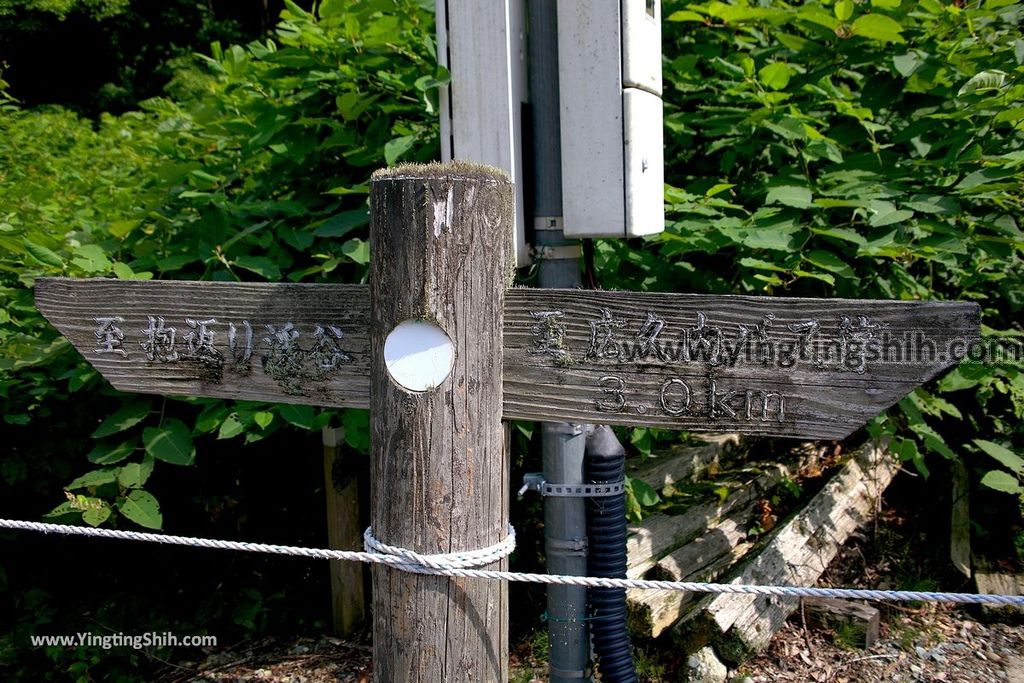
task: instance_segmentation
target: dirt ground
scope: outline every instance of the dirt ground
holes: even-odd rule
[[[962,608],[929,605],[917,608],[884,608],[879,642],[864,651],[836,642],[835,633],[803,626],[798,616],[790,620],[765,652],[729,675],[737,683],[851,683],[941,681],[951,683],[1024,683],[1024,625],[998,622],[985,623]],[[327,637],[289,641],[270,639],[242,643],[228,650],[211,653],[206,659],[166,668],[159,680],[163,683],[207,682],[324,683],[367,683],[372,680],[371,646],[364,637],[350,642]],[[543,663],[535,659],[527,644],[521,644],[513,664],[513,681],[542,681]],[[681,668],[643,658],[641,680],[650,683],[682,680]]]
[[[1024,683],[1024,612],[983,613],[979,608],[932,604],[874,603],[881,614],[879,640],[868,649],[858,649],[830,628],[809,626],[797,611],[762,653],[728,675],[733,683],[862,683],[877,682]],[[333,683],[367,683],[372,680],[372,647],[366,633],[347,641],[329,637],[249,641],[207,653],[201,660],[166,666],[158,680],[162,683],[202,682]],[[970,591],[973,587],[950,569],[947,552],[928,540],[927,517],[916,511],[912,500],[897,501],[868,529],[864,529],[850,539],[817,585],[872,588]],[[666,683],[686,680],[687,657],[668,642],[636,642],[639,677],[643,683]],[[512,645],[512,683],[530,683],[546,680],[544,627],[539,627],[535,633]]]
[[[798,619],[791,619],[773,640],[768,649],[737,672],[737,678],[755,683],[780,682],[802,682],[865,683],[879,681],[944,681],[952,683],[1024,683],[1024,626],[1004,623],[982,623],[962,609],[940,606],[930,606],[902,611],[885,608],[879,640],[868,650],[858,650],[836,643],[833,634],[802,627]]]

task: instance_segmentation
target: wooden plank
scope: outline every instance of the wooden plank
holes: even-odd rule
[[[754,479],[734,492],[723,501],[715,500],[693,506],[684,514],[674,515],[659,512],[647,517],[638,525],[631,525],[628,530],[630,535],[627,539],[627,578],[643,578],[663,557],[702,534],[735,511],[745,509],[777,486],[789,473],[782,465],[770,464]]]
[[[980,308],[972,303],[868,301],[588,291],[512,289],[507,298],[505,332],[505,416],[521,419],[560,419],[572,422],[647,426],[694,431],[718,431],[834,439],[844,437],[962,356],[979,332]],[[892,358],[897,342],[908,352],[924,348],[925,353],[895,362],[871,356],[873,345]]]
[[[667,485],[678,483],[695,481],[710,468],[718,468],[723,456],[737,449],[739,442],[739,434],[725,434],[723,435],[703,435],[702,445],[673,446],[669,453],[644,458],[637,466],[627,460],[628,475],[634,479],[639,479],[659,491]]]
[[[366,285],[327,285],[42,278],[36,281],[35,292],[37,308],[115,388],[126,392],[217,397],[329,406],[366,408],[369,404],[369,309]]]
[[[830,598],[802,598],[802,607],[809,622],[827,627],[843,634],[843,644],[854,645],[863,649],[869,648],[878,640],[880,628],[880,614],[877,609],[864,603]]]
[[[344,550],[362,550],[362,528],[360,524],[359,483],[359,469],[353,458],[343,459],[341,445],[345,431],[340,428],[324,427],[322,432],[324,452],[324,466],[328,538],[329,548]],[[336,636],[347,637],[352,633],[355,627],[363,622],[366,616],[364,574],[365,564],[332,560],[330,564],[330,579],[333,629]]]
[[[814,584],[852,532],[872,517],[881,495],[899,468],[899,464],[887,452],[884,445],[869,444],[862,447],[806,506],[773,533],[766,545],[736,573],[730,582],[739,584],[808,586]],[[799,605],[799,599],[735,594],[722,594],[704,597],[675,629],[675,635],[690,648],[701,647],[710,640],[721,658],[734,666],[765,647],[787,618]]]
[[[506,419],[552,420],[811,438],[842,438],[956,361],[978,334],[980,313],[977,304],[779,298],[512,288],[507,293],[504,329],[504,415]],[[125,281],[104,279],[72,280],[38,279],[37,306],[118,389],[148,393],[198,395],[350,407],[368,406],[369,313],[366,286]],[[201,337],[206,330],[212,354],[187,353],[187,339]],[[893,359],[898,348],[908,353],[924,349],[920,358]],[[175,330],[173,361],[167,330]],[[235,326],[234,349],[229,345],[231,324]],[[244,341],[251,327],[252,352]]]
[[[678,581],[713,581],[730,568],[755,545],[746,541],[746,522],[749,517],[750,508],[745,508],[705,531],[703,535],[658,561],[652,575]],[[632,630],[645,636],[658,637],[682,618],[696,601],[700,598],[700,594],[661,590],[647,591],[631,590],[627,593]]]
[[[983,558],[973,555],[974,576],[977,592],[981,594],[989,594],[1019,596],[1024,595],[1024,573],[1014,573],[1002,570],[990,564]],[[1009,618],[1018,619],[1024,616],[1024,606],[1011,606],[981,605],[981,612],[988,618]]]
[[[961,460],[957,459],[950,462],[951,484],[950,558],[954,567],[967,578],[971,578],[971,549],[970,528],[969,483],[968,474],[965,466]]]
[[[371,334],[371,523],[376,537],[384,543],[426,554],[464,552],[494,546],[508,534],[509,465],[501,416],[502,367],[501,352],[503,297],[512,260],[510,227],[513,219],[513,186],[505,177],[467,165],[400,168],[374,175],[371,185],[371,300],[373,312]],[[475,579],[418,575],[379,565],[373,568],[374,680],[414,683],[508,681],[508,583]],[[453,345],[452,365],[411,364],[408,368],[440,367],[442,371],[433,381],[414,384],[397,371],[396,357],[385,350],[385,341],[399,324],[413,318],[430,320]],[[486,569],[507,569],[508,559],[486,565]]]

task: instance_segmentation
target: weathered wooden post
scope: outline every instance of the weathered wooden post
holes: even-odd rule
[[[552,420],[840,440],[943,369],[959,361],[978,335],[980,310],[975,303],[806,299],[637,292],[505,289],[511,277],[512,184],[504,176],[473,165],[407,166],[375,175],[371,191],[371,285],[39,279],[35,285],[38,308],[115,387],[125,391],[278,401],[330,407],[372,407],[372,525],[378,541],[423,554],[460,553],[496,546],[506,535],[509,485],[501,419]],[[507,676],[507,592],[503,583],[433,577],[380,568],[374,570],[374,643],[378,681],[503,681]],[[562,493],[558,484],[535,482],[540,492]]]
[[[351,457],[346,458],[342,455],[343,429],[335,427],[324,427],[322,431],[324,455],[324,474],[329,548],[335,549],[352,550],[362,548],[362,529],[360,523],[359,470]],[[364,567],[356,563],[337,561],[330,561],[330,574],[333,633],[341,637],[348,636],[356,626],[365,620],[366,615],[364,591]]]
[[[506,535],[508,520],[508,468],[502,430],[502,336],[504,293],[512,273],[513,184],[502,173],[473,165],[400,166],[374,175],[371,186],[371,337],[372,527],[375,537],[384,543],[427,554],[469,551],[494,545]],[[503,681],[508,677],[507,586],[501,582],[418,575],[378,566],[373,571],[373,606],[375,679],[382,682]]]

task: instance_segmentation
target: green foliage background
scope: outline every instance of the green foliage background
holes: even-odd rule
[[[0,79],[0,391],[6,444],[0,459],[0,514],[22,518],[51,509],[54,520],[160,528],[164,520],[148,484],[199,457],[213,457],[223,441],[255,443],[283,430],[313,430],[333,419],[345,423],[351,446],[366,449],[365,414],[227,401],[149,399],[112,391],[34,310],[31,280],[42,275],[225,280],[362,281],[368,272],[366,182],[373,169],[400,160],[429,160],[438,157],[437,90],[449,77],[436,63],[432,0],[323,0],[313,14],[289,2],[272,36],[242,45],[213,45],[207,54],[175,63],[163,96],[142,101],[134,111],[90,119],[60,108],[23,107]],[[603,286],[653,290],[912,299],[966,299],[981,303],[987,335],[1012,339],[1023,336],[1024,74],[1023,7],[1008,0],[948,3],[931,0],[688,3],[669,0],[663,9],[668,228],[649,240],[598,242],[596,264]],[[894,452],[927,474],[932,458],[964,458],[992,490],[1024,493],[1024,377],[1019,363],[968,364],[912,395],[870,429],[894,434]],[[644,450],[657,435],[638,429],[631,441]],[[38,509],[9,509],[3,501],[31,501]],[[97,11],[115,11],[118,3],[86,2]],[[0,20],[15,5],[0,1]]]

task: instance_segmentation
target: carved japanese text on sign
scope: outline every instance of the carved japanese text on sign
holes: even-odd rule
[[[216,318],[201,319],[186,317],[178,321],[163,315],[146,315],[147,326],[138,332],[138,339],[133,339],[132,330],[122,330],[125,318],[119,314],[92,318],[97,325],[95,354],[116,354],[129,361],[134,353],[140,353],[148,363],[197,363],[204,369],[207,381],[219,381],[225,369],[243,377],[251,374],[254,353],[263,372],[276,381],[287,393],[302,395],[302,387],[308,383],[324,381],[342,365],[353,363],[353,358],[342,346],[345,335],[338,325],[315,323],[305,336],[293,322],[255,323],[248,321],[220,323]],[[262,334],[254,338],[253,327],[264,330]]]
[[[695,430],[731,430],[764,434],[842,437],[940,371],[962,358],[977,335],[978,309],[974,304],[796,299],[617,292],[513,289],[507,294],[505,330],[506,412],[537,419],[556,410],[562,419]]]
[[[116,280],[40,280],[36,289],[41,309],[94,365],[117,387],[127,391],[240,398],[325,405],[364,407],[369,403],[368,300],[366,288],[358,285],[317,285],[114,281]]]
[[[974,304],[800,299],[512,288],[506,293],[503,356],[504,418],[606,423],[704,431],[731,431],[788,436],[835,438],[844,436],[962,357],[979,331],[979,310]],[[37,303],[44,314],[116,388],[136,392],[223,397],[363,408],[369,403],[369,293],[364,285],[307,285],[44,279],[37,282]]]

